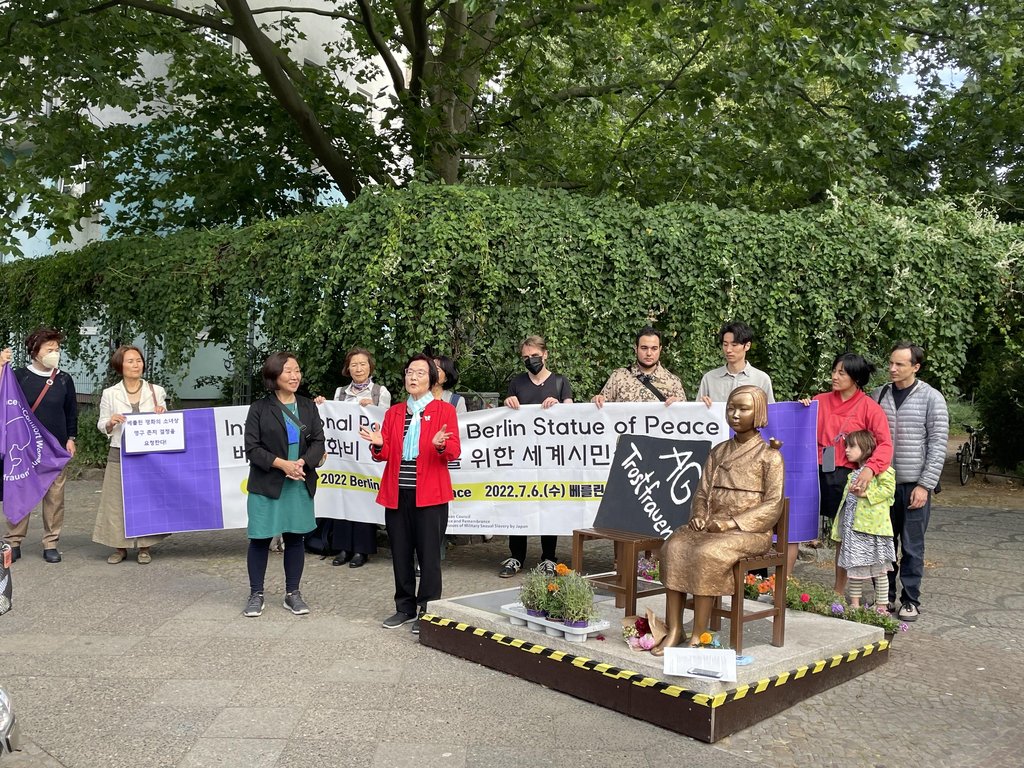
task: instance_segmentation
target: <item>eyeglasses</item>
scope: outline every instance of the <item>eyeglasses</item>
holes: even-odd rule
[[[429,372],[417,369],[406,369],[404,373],[406,378],[421,378],[429,376]]]

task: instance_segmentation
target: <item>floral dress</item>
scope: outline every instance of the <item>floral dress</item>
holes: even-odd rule
[[[894,541],[891,536],[874,535],[855,531],[853,525],[859,497],[851,493],[847,495],[840,515],[841,545],[836,565],[847,570],[849,578],[858,579],[868,579],[883,576],[892,569],[892,563],[895,559]],[[855,482],[862,469],[856,469],[850,475],[849,486]]]

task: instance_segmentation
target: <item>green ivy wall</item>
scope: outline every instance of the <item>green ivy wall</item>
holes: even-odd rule
[[[773,215],[673,203],[646,210],[623,200],[523,189],[417,186],[404,190],[363,194],[352,206],[235,230],[219,230],[95,243],[79,251],[0,266],[0,325],[18,338],[41,322],[67,329],[71,355],[79,349],[78,326],[89,320],[108,338],[143,337],[166,354],[166,364],[187,364],[203,329],[244,361],[250,324],[256,323],[269,344],[297,350],[314,393],[333,391],[345,349],[359,343],[376,352],[380,380],[397,390],[405,354],[428,345],[457,357],[467,387],[501,391],[519,365],[516,343],[529,332],[548,336],[552,368],[569,376],[580,398],[597,392],[611,368],[630,362],[634,332],[650,319],[667,334],[664,361],[693,392],[703,371],[720,363],[715,335],[719,324],[729,318],[746,320],[759,334],[750,358],[772,374],[779,399],[822,391],[833,355],[849,348],[883,364],[892,341],[905,337],[924,344],[930,354],[923,377],[952,393],[975,342],[1019,326],[1022,231],[969,206],[933,203],[903,209],[860,200],[838,199],[823,207]]]

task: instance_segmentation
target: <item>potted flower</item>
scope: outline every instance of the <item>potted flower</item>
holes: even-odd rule
[[[546,616],[545,606],[548,596],[547,586],[550,578],[540,566],[539,566],[526,573],[520,588],[520,602],[530,616]]]
[[[745,578],[744,590],[746,599],[755,600],[762,600],[766,599],[770,602],[775,588],[775,578],[774,574],[766,578],[752,573],[748,573]]]
[[[558,585],[557,591],[562,612],[562,618],[567,626],[578,627],[585,627],[596,615],[594,609],[594,590],[590,581],[574,571],[568,571],[567,575],[557,577]]]
[[[546,595],[544,601],[544,607],[549,621],[559,622],[563,620],[563,610],[561,588],[561,579],[558,577],[547,577],[545,585],[545,589]]]

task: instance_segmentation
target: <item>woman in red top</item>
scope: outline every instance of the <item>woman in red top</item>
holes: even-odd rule
[[[877,447],[850,490],[853,495],[862,496],[873,476],[881,473],[891,465],[893,447],[887,418],[879,405],[863,391],[876,367],[860,355],[845,352],[834,359],[832,367],[832,391],[814,396],[813,400],[818,403],[817,428],[817,440],[819,467],[820,515],[826,519],[829,529],[838,510],[848,476],[856,466],[846,457],[845,440],[846,435],[859,430],[868,430],[876,440]],[[835,591],[841,595],[846,592],[846,570],[836,566]],[[790,544],[791,565],[795,559],[797,544]],[[800,402],[809,406],[811,399],[805,399]]]
[[[456,411],[449,403],[434,399],[431,388],[437,381],[437,371],[430,357],[419,353],[411,357],[405,369],[405,387],[410,397],[406,402],[394,405],[389,409],[379,430],[362,426],[359,435],[370,442],[373,459],[386,462],[377,500],[385,509],[385,522],[391,545],[395,585],[396,613],[383,622],[384,628],[393,629],[411,622],[414,635],[419,633],[419,619],[426,611],[427,603],[440,597],[442,589],[440,553],[448,516],[448,504],[453,498],[448,462],[459,458],[461,450]],[[414,555],[419,561],[421,574],[417,592]]]

